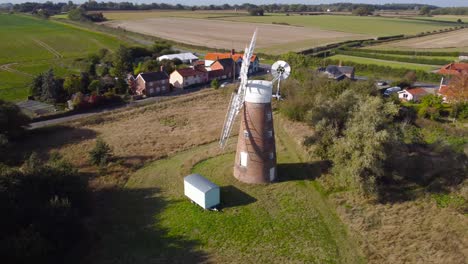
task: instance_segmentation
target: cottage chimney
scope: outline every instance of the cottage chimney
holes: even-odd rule
[[[342,67],[342,61],[340,59],[339,63],[339,67]]]
[[[163,72],[164,70],[164,66],[162,64],[160,67],[160,71]]]
[[[233,49],[231,49],[231,55],[234,55],[235,54],[235,50]]]

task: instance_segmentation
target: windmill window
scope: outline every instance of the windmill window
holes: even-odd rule
[[[250,137],[250,133],[246,130],[244,130],[244,136],[245,138],[249,138]]]
[[[268,138],[272,138],[273,136],[273,132],[274,131],[271,130],[267,131],[267,136]]]
[[[246,167],[247,165],[248,156],[247,152],[241,152],[240,155],[240,166]]]
[[[269,159],[272,160],[274,159],[274,154],[275,153],[271,152],[269,154]]]

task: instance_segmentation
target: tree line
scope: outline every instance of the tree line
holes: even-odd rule
[[[231,4],[213,5],[189,5],[162,3],[144,3],[138,4],[130,2],[107,2],[87,1],[80,6],[88,11],[93,10],[97,11],[102,10],[179,10],[230,10],[234,9],[241,10],[248,10],[256,8],[262,9],[266,12],[325,12],[328,10],[339,12],[351,12],[359,8],[364,8],[368,10],[410,10],[419,9],[426,7],[432,10],[438,8],[432,5],[416,4],[387,4],[381,5],[361,4],[345,3],[323,4],[273,4],[257,5],[249,3],[229,5]],[[14,5],[13,10],[20,12],[32,12],[39,9],[46,9],[55,12],[66,12],[77,5],[70,1],[67,3],[60,2],[56,3],[49,1],[44,3],[28,2]]]

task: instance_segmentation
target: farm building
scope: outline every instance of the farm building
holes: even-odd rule
[[[192,53],[180,53],[178,54],[171,54],[163,55],[157,58],[158,61],[167,60],[172,60],[177,59],[181,61],[185,64],[191,64],[197,62],[199,58],[195,55]]]
[[[214,63],[219,60],[226,59],[230,59],[234,60],[237,65],[237,66],[239,70],[242,63],[243,55],[244,54],[237,53],[233,50],[232,49],[231,53],[207,53],[205,57],[205,66],[208,67],[212,65]],[[259,69],[259,59],[257,55],[253,54],[251,59],[251,63],[249,67],[249,73],[254,73],[258,71]]]
[[[468,73],[468,63],[451,63],[449,64],[444,66],[436,72],[440,73],[438,74],[447,75],[458,75],[464,72],[467,73]]]
[[[436,90],[437,89],[425,88],[412,88],[410,89],[405,89],[402,91],[398,92],[398,96],[400,100],[407,101],[420,101],[421,98],[427,95],[434,94],[435,94]]]
[[[220,204],[220,189],[218,186],[202,176],[198,174],[192,174],[184,177],[184,194],[194,202],[200,206],[205,209],[209,209],[215,207]]]
[[[154,96],[170,92],[169,81],[169,77],[164,71],[155,72],[141,73],[135,78],[132,89],[136,95]]]
[[[193,85],[202,84],[208,82],[208,72],[197,67],[198,68],[189,68],[177,69],[173,72],[170,75],[169,81],[173,86],[174,88],[183,89],[189,86]]]
[[[355,70],[354,67],[348,66],[342,66],[330,65],[325,68],[319,68],[319,72],[323,72],[328,78],[333,79],[338,81],[341,80],[348,78],[350,79],[354,79]]]

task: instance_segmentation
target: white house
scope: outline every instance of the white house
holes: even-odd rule
[[[187,197],[200,206],[205,209],[209,209],[214,207],[220,204],[220,190],[219,186],[218,186],[202,176],[198,174],[192,174],[184,177],[184,193]]]
[[[398,96],[400,100],[409,101],[418,101],[423,97],[430,94],[435,94],[436,90],[437,89],[423,88],[413,88],[409,89],[405,89],[402,91],[398,92]]]
[[[199,58],[192,53],[180,53],[178,54],[171,54],[163,55],[157,58],[158,61],[167,60],[172,60],[177,59],[181,60],[184,64],[191,64],[197,61],[198,61]]]

